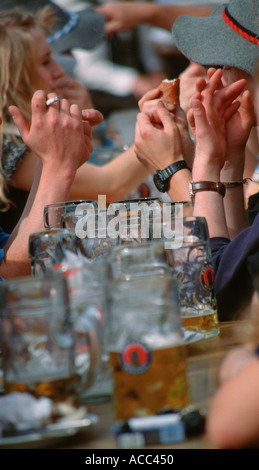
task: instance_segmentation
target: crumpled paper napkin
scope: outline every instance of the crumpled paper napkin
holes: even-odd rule
[[[42,397],[37,399],[31,395],[26,393],[15,393],[17,392],[0,397],[0,437],[7,434],[26,432],[27,431],[40,429],[48,422],[51,417],[52,411],[52,401],[46,397]]]

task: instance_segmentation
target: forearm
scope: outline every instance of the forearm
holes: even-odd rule
[[[209,233],[209,237],[220,237],[229,238],[229,235],[226,220],[224,206],[224,199],[220,194],[214,191],[200,191],[195,194],[194,203],[194,215],[205,217],[208,225]],[[193,167],[193,182],[204,181],[211,181],[216,182],[220,181],[220,171],[216,168],[211,167],[204,162],[200,161],[200,165],[196,159],[196,161]]]
[[[107,21],[105,28],[106,32],[113,34],[120,31],[125,31],[134,29],[138,24],[147,24],[153,26],[162,28],[171,31],[173,25],[175,21],[180,15],[203,16],[208,15],[215,9],[201,6],[188,6],[165,5],[147,2],[108,2],[96,8],[97,11],[107,17]]]
[[[171,178],[169,182],[169,186],[168,193],[172,201],[187,201],[190,199],[189,192],[189,182],[191,179],[191,172],[187,169],[182,169],[174,174]]]
[[[121,154],[115,159],[105,166],[105,180],[108,184],[107,189],[107,201],[121,200],[128,196],[131,191],[139,186],[146,178],[149,172],[137,158],[134,149],[132,145],[129,149]]]
[[[148,170],[139,162],[135,154],[133,145],[132,146],[109,163],[101,167],[86,163],[78,170],[73,184],[71,188],[70,197],[72,199],[77,198],[98,199],[98,195],[106,195],[107,202],[124,199],[134,189],[145,180],[148,174]]]
[[[224,207],[228,229],[230,238],[232,239],[242,230],[248,226],[248,219],[244,201],[244,185],[242,184],[239,186],[226,188],[226,192],[224,200]],[[230,157],[230,162],[235,162],[231,164],[226,162],[221,172],[220,178],[222,182],[242,182],[243,180],[244,158],[244,154],[241,149],[239,153],[237,150],[231,159]]]
[[[150,4],[144,4],[146,3],[138,5],[140,11],[142,8],[142,13],[138,11],[140,22],[145,23],[171,31],[173,25],[177,18],[182,15],[198,16],[199,17],[207,16],[215,10],[212,8],[200,6],[182,6],[172,5]]]
[[[28,248],[28,243],[30,234],[36,232],[44,230],[43,217],[44,206],[54,202],[67,200],[73,175],[57,171],[57,168],[43,168],[40,174],[40,168],[38,168],[30,195],[21,219],[4,248],[5,252],[4,260],[0,266],[0,273],[3,278],[8,278],[17,276],[30,274],[30,262]]]

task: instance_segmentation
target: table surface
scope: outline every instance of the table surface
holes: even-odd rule
[[[193,392],[193,402],[195,406],[206,408],[217,387],[217,374],[220,363],[224,355],[235,346],[241,343],[242,333],[244,322],[237,321],[235,322],[225,322],[220,324],[220,334],[215,337],[202,340],[188,345],[187,350],[188,357],[187,363],[188,374]],[[98,422],[90,427],[74,436],[68,438],[55,447],[61,449],[117,449],[115,440],[111,433],[111,428],[113,421],[113,413],[112,400],[107,397],[107,400],[99,403],[88,403],[89,412],[96,414],[99,418]],[[145,448],[168,449],[211,449],[215,448],[205,434],[197,437],[189,439],[181,443],[151,446]]]

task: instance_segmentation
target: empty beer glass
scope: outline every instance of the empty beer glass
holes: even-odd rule
[[[61,229],[57,230],[48,230],[31,234],[29,238],[29,252],[31,264],[31,271],[33,276],[43,275],[48,267],[55,263],[59,263],[64,260],[68,260],[69,256],[78,257],[83,256],[79,240],[76,235],[74,229]]]
[[[142,198],[140,199],[124,200],[114,202],[109,205],[108,210],[116,216],[118,236],[120,244],[131,243],[136,241],[141,242],[149,240],[149,225],[150,213],[155,219],[157,213],[160,214],[162,201],[158,198]]]
[[[132,243],[115,247],[111,250],[107,259],[107,273],[108,279],[121,279],[155,272],[161,274],[170,272],[174,260],[170,259],[173,255],[173,251],[165,249],[164,241],[162,240],[152,242]]]
[[[23,277],[6,281],[0,284],[0,336],[3,358],[4,393],[17,392],[25,392],[30,393],[36,397],[47,396],[55,402],[71,401],[76,406],[79,402],[80,394],[90,387],[96,376],[98,356],[98,344],[96,332],[90,317],[84,319],[84,324],[78,316],[72,316],[69,304],[67,285],[64,277],[57,273],[53,273],[43,278]]]
[[[72,263],[66,262],[54,265],[49,269],[62,273],[68,282],[70,305],[72,312],[74,311],[82,318],[90,316],[95,325],[98,337],[99,347],[99,358],[98,369],[95,383],[85,392],[85,398],[93,398],[104,399],[111,396],[111,379],[110,368],[107,359],[107,355],[104,349],[104,331],[106,320],[106,266],[105,261],[96,263],[94,262],[90,264],[82,259]]]
[[[64,228],[64,218],[69,216],[71,220],[75,223],[78,217],[82,217],[85,210],[98,209],[98,202],[95,200],[71,200],[69,201],[64,201],[47,205],[44,208],[43,215],[44,221],[44,225],[46,229],[55,229]],[[78,215],[75,214],[77,206],[80,206],[81,208]]]

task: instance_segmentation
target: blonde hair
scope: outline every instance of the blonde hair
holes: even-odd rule
[[[34,29],[40,30],[45,37],[50,33],[55,20],[53,11],[50,7],[46,7],[34,15],[19,8],[15,8],[0,12],[0,116],[4,124],[12,122],[8,109],[9,105],[14,105],[18,107],[29,120],[31,116],[31,99],[33,94],[36,90],[37,77],[35,63],[35,55],[36,51],[31,31]],[[6,193],[7,189],[3,170],[1,164],[0,181],[0,199],[5,211],[10,204]],[[0,126],[0,156],[2,162],[3,146],[3,126]],[[15,136],[10,134],[10,138],[15,139]]]

